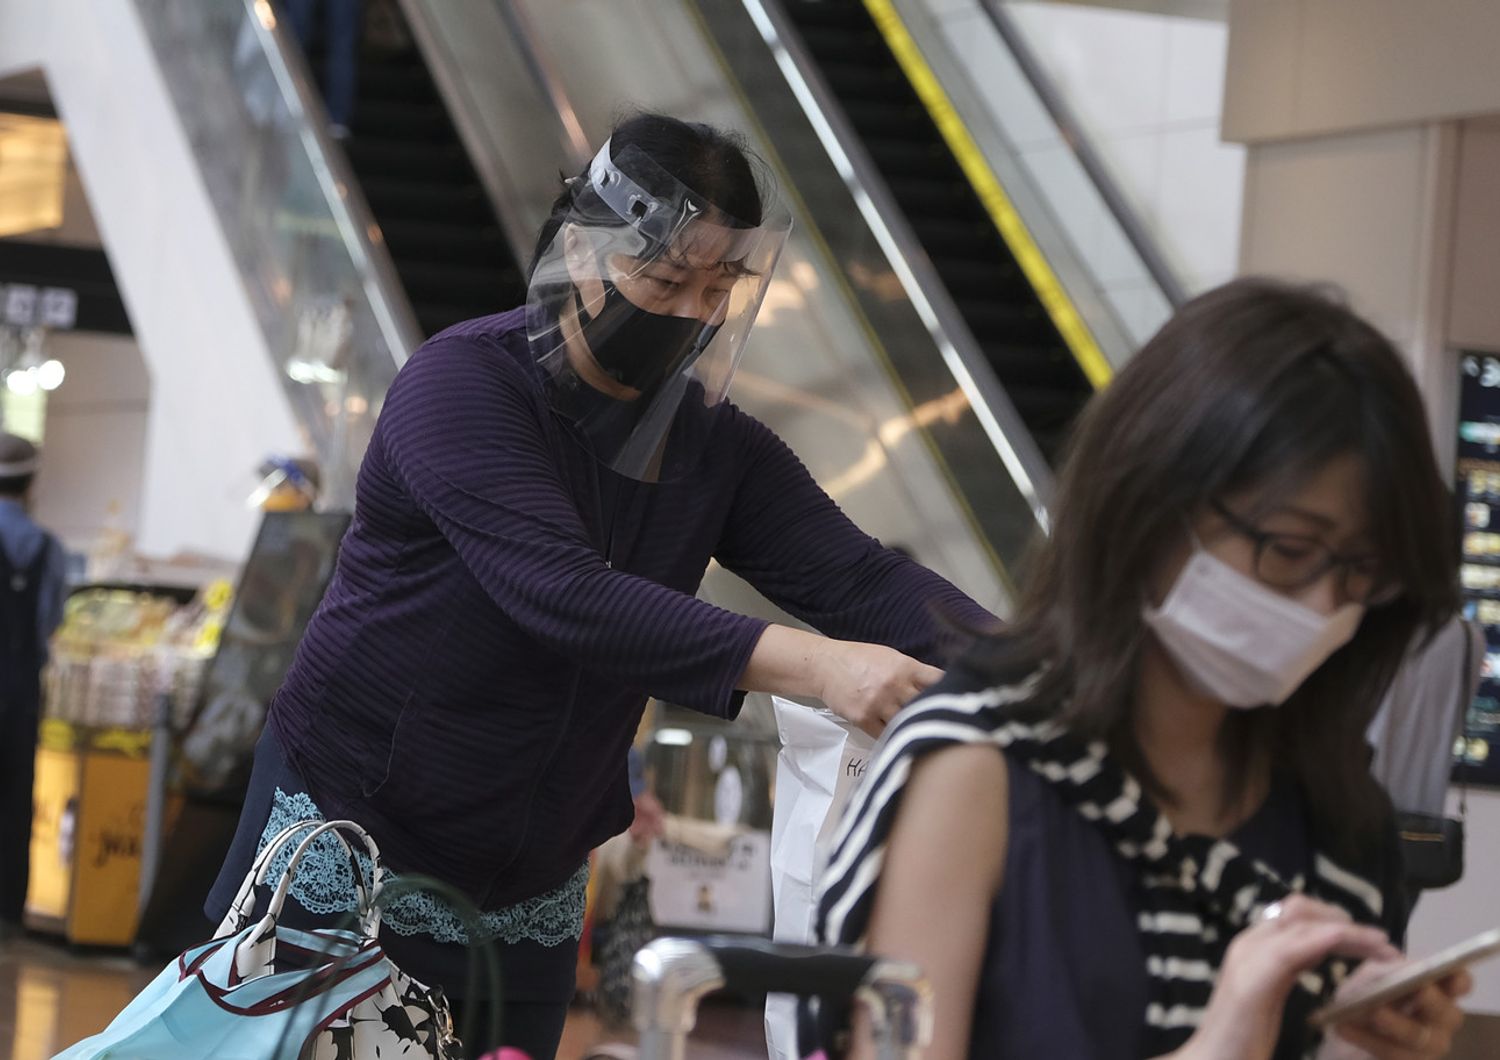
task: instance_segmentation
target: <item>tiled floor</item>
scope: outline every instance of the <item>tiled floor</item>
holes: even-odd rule
[[[32,939],[0,944],[0,1060],[45,1060],[72,1043],[103,1028],[158,969],[141,967],[121,956],[79,955],[58,946]],[[742,1060],[765,1057],[760,1011],[725,1005],[709,1005],[703,1010],[691,1054],[697,1060]],[[580,1008],[571,1015],[558,1056],[562,1060],[576,1060],[607,1037],[590,1011]]]

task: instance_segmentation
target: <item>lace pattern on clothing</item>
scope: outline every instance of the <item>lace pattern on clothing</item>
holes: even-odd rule
[[[527,940],[549,947],[582,937],[589,867],[585,862],[567,882],[550,892],[480,915],[481,939],[471,940],[462,915],[444,900],[425,892],[408,892],[393,899],[382,908],[382,923],[404,937],[425,933],[439,942],[465,944],[495,940],[511,945]],[[356,910],[356,889],[351,862],[336,838],[325,834],[316,840],[301,864],[289,894],[310,913],[322,916],[338,915]],[[271,811],[257,846],[258,855],[280,831],[300,821],[325,818],[308,793],[289,794],[277,787]],[[273,859],[267,879],[274,881],[284,874],[296,844],[287,844]],[[371,867],[368,856],[357,854],[362,873],[368,878]],[[398,878],[396,874],[382,868],[382,884]]]

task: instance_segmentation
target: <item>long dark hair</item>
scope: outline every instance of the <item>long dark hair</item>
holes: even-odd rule
[[[1083,736],[1107,740],[1154,794],[1164,794],[1138,751],[1128,719],[1147,631],[1141,618],[1148,580],[1183,542],[1185,526],[1210,503],[1236,493],[1259,494],[1269,508],[1337,456],[1354,454],[1364,469],[1370,535],[1387,572],[1403,590],[1397,600],[1369,610],[1355,637],[1307,680],[1281,708],[1232,713],[1223,736],[1230,766],[1224,797],[1228,806],[1242,797],[1252,756],[1263,752],[1298,780],[1317,821],[1338,825],[1331,834],[1368,850],[1388,805],[1369,773],[1364,733],[1402,657],[1418,632],[1434,632],[1458,607],[1452,502],[1437,469],[1420,395],[1396,351],[1385,337],[1322,289],[1247,278],[1210,291],[1185,305],[1090,404],[1078,425],[1060,476],[1051,537],[1040,545],[1017,619],[1008,631],[977,644],[970,660],[992,678],[1048,664],[1036,704]]]
[[[701,123],[686,122],[661,113],[642,112],[623,119],[614,126],[609,137],[611,158],[617,160],[628,147],[638,148],[670,176],[735,222],[753,227],[761,222],[765,202],[756,160],[738,134]],[[566,178],[539,233],[528,276],[547,253],[565,219],[580,208],[578,194]],[[631,174],[649,193],[666,195],[674,191],[672,187],[658,186],[651,173]],[[601,208],[599,223],[624,223]],[[587,182],[587,168],[576,179]]]

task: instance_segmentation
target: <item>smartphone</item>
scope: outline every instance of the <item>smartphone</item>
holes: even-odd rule
[[[1410,996],[1426,985],[1442,979],[1459,970],[1500,954],[1500,927],[1482,933],[1454,946],[1423,959],[1412,962],[1366,983],[1336,1001],[1317,1010],[1308,1019],[1313,1026],[1322,1027],[1341,1022],[1384,1004]]]

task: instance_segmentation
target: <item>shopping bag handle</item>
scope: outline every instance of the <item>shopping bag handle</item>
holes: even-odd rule
[[[286,844],[297,835],[326,823],[320,818],[309,818],[297,822],[283,829],[258,854],[215,933],[214,938],[224,937],[242,931],[252,920],[256,889],[265,883],[271,863]],[[359,909],[363,912],[374,906],[374,896],[365,884],[363,869],[359,864],[354,851],[340,831],[334,830],[334,834],[350,859],[357,891]],[[368,852],[372,852],[372,886],[379,884],[380,868],[378,853],[371,838],[359,825],[349,822],[352,829],[360,833]]]
[[[319,823],[299,843],[269,902],[266,914],[235,947],[235,966],[241,976],[250,976],[271,965],[275,956],[275,929],[293,880],[302,860],[319,837],[330,832],[339,837],[348,851],[348,844],[341,834],[350,831],[361,839],[372,862],[373,880],[368,893],[361,887],[361,899],[368,902],[359,909],[358,918],[360,934],[364,939],[373,941],[378,938],[381,914],[378,902],[381,885],[379,877],[380,856],[378,848],[367,832],[355,822],[346,819]],[[261,883],[269,872],[270,860],[266,859],[256,875],[255,884]],[[356,879],[360,875],[356,861]]]

